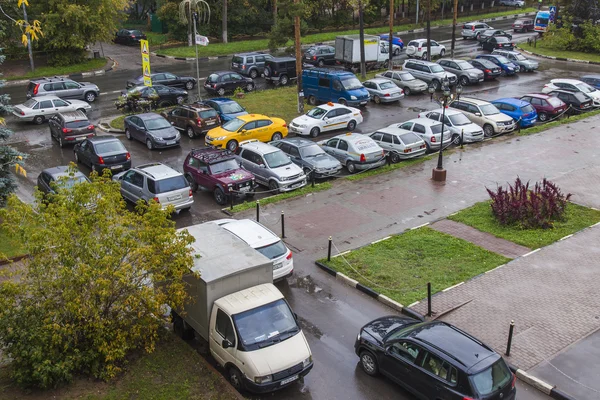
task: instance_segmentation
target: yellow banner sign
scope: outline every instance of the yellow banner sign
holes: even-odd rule
[[[149,50],[149,45],[147,40],[140,40],[142,59],[143,78],[145,86],[152,86],[152,82],[151,78]]]

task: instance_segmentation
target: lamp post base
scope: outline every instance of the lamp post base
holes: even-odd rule
[[[443,169],[434,168],[432,171],[432,180],[441,182],[446,180],[446,170],[442,168]]]

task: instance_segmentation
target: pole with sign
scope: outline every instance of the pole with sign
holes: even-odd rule
[[[143,77],[144,85],[151,87],[152,85],[150,66],[149,46],[147,40],[140,40],[142,60]]]

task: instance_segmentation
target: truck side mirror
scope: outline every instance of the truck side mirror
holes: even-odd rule
[[[225,349],[232,347],[233,347],[233,345],[228,339],[224,339],[222,342],[222,348]]]

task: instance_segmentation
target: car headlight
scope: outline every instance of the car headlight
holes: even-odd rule
[[[312,362],[312,355],[310,356],[306,359],[303,362],[303,368],[305,368],[309,366]]]
[[[301,128],[305,128],[308,126],[306,125],[297,125],[297,127]]]
[[[272,375],[268,375],[264,376],[256,377],[254,379],[255,383],[260,384],[267,383],[272,381]]]
[[[350,95],[351,100],[357,100],[357,97],[352,95],[351,97]]]
[[[361,336],[360,331],[357,336],[357,341],[360,341],[361,340]]]
[[[226,139],[226,136],[220,136],[222,137],[213,138],[213,140],[217,140],[218,141]]]
[[[179,132],[177,132],[175,138],[176,140],[180,140],[181,136]]]

